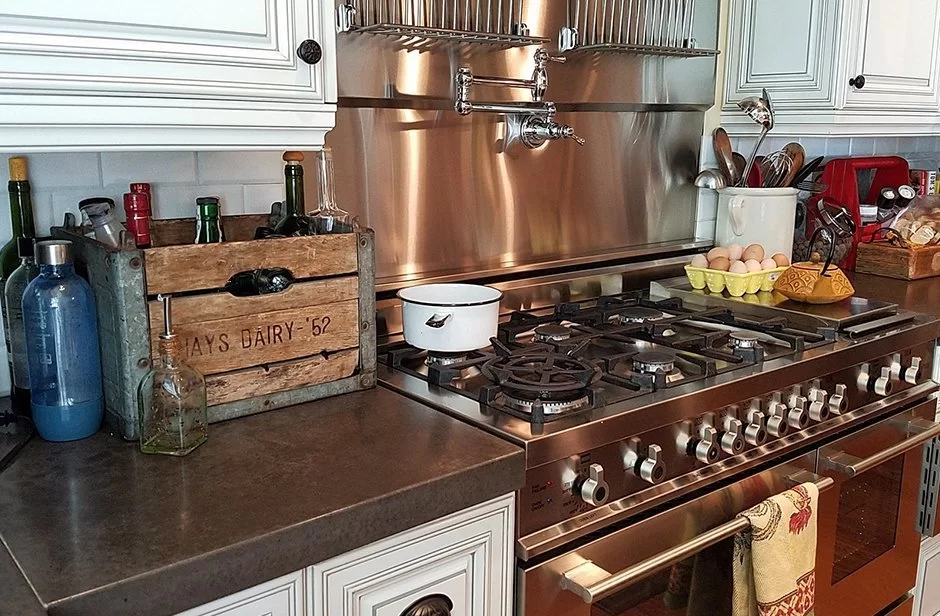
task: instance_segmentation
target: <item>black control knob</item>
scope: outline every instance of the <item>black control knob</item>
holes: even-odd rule
[[[604,468],[599,464],[591,464],[588,468],[588,477],[584,478],[577,487],[577,493],[583,501],[595,507],[603,505],[607,500],[609,496],[609,486],[604,479]]]
[[[302,42],[297,49],[297,54],[300,59],[306,63],[312,65],[319,63],[322,58],[322,49],[319,43],[312,39],[307,39]]]
[[[435,594],[420,599],[406,608],[401,614],[401,616],[451,616],[453,608],[453,603],[447,596],[440,594]]]
[[[853,78],[850,78],[849,83],[850,86],[860,90],[865,87],[866,80],[865,75],[860,74]]]

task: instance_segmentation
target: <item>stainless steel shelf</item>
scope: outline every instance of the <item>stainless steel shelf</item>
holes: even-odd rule
[[[422,41],[429,43],[470,44],[482,44],[503,47],[522,47],[534,45],[542,45],[550,41],[546,38],[503,33],[496,33],[456,30],[440,28],[383,23],[359,27],[352,27],[348,33],[361,34],[369,34],[392,37],[398,39],[401,43],[419,46]]]
[[[719,54],[719,50],[678,47],[667,47],[627,44],[606,43],[581,46],[565,52],[565,55],[572,55],[582,53],[630,53],[644,55],[653,55],[677,57],[713,57]]]

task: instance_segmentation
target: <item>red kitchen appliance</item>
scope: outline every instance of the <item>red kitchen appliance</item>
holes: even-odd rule
[[[807,211],[806,236],[810,238],[817,228],[824,224],[820,216],[821,203],[837,209],[845,208],[854,219],[856,231],[851,247],[846,256],[839,265],[842,269],[854,270],[856,259],[856,247],[859,242],[871,241],[875,233],[882,225],[881,223],[862,224],[860,205],[875,204],[882,189],[887,187],[896,188],[909,183],[909,165],[905,159],[895,156],[884,157],[864,157],[832,159],[825,167],[821,181],[827,187],[825,191],[812,197],[808,202]],[[868,183],[868,174],[871,175],[867,192],[863,199],[859,188]]]

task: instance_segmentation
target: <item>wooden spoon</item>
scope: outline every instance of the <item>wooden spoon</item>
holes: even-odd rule
[[[747,161],[743,154],[737,152],[733,152],[732,155],[734,164],[737,170],[738,178],[743,177],[743,173],[746,166]]]
[[[726,177],[729,186],[736,186],[742,177],[738,172],[733,160],[733,152],[729,136],[723,127],[718,127],[713,132],[713,146],[716,156],[719,168]]]
[[[783,150],[792,161],[790,171],[787,175],[778,185],[784,187],[790,186],[797,174],[803,167],[805,160],[805,149],[798,143],[792,142],[784,146]]]

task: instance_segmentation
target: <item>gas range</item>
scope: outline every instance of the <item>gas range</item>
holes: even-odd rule
[[[896,305],[855,298],[835,306],[761,305],[691,291],[678,280],[652,285],[651,290],[584,297],[576,290],[596,287],[574,278],[505,284],[504,306],[509,306],[489,347],[463,355],[436,356],[393,340],[379,347],[379,383],[514,442],[526,450],[527,484],[517,497],[517,555],[521,563],[535,563],[625,523],[715,488],[748,471],[755,472],[892,411],[897,405],[927,398],[938,387],[931,379],[935,342],[940,332],[937,318],[901,311]],[[567,300],[552,304],[530,300],[561,295]]]

